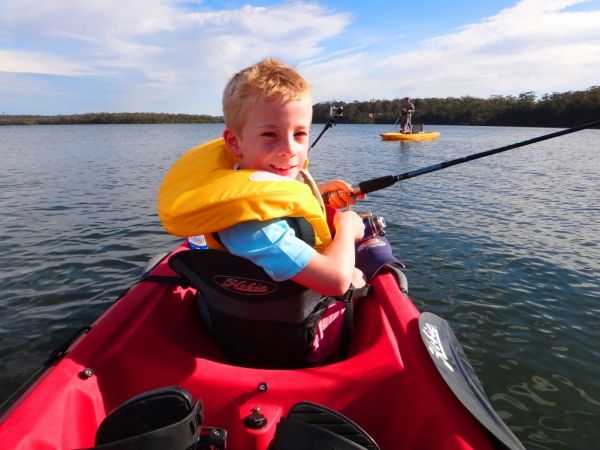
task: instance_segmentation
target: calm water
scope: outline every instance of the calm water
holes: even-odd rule
[[[407,268],[411,296],[419,308],[439,314],[450,321],[497,411],[529,449],[587,449],[600,439],[600,326],[600,131],[587,130],[409,180],[369,196],[356,210],[374,212],[387,218],[389,238]],[[136,277],[149,257],[173,247],[178,241],[164,232],[156,215],[157,190],[167,168],[189,147],[220,135],[223,125],[107,125],[77,126],[0,127],[0,399],[4,399],[36,370],[49,353],[81,326],[91,324]],[[439,126],[442,136],[434,142],[381,142],[378,134],[390,128],[367,125],[339,125],[327,132],[310,154],[316,179],[343,178],[352,183],[384,175],[395,174],[555,131],[549,129]],[[322,124],[314,126],[313,137],[322,130]]]

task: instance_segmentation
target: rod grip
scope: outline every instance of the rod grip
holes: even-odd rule
[[[355,194],[365,194],[379,190],[383,189],[394,184],[397,180],[393,175],[389,175],[364,181],[358,184],[358,193],[355,188]]]
[[[387,175],[389,176],[385,176],[361,182],[357,185],[353,185],[353,194],[356,195],[366,194],[372,192],[382,189],[392,185],[397,181],[396,177],[392,175]],[[333,191],[331,192],[327,192],[322,195],[325,204],[329,204],[332,196],[338,195],[337,191]]]

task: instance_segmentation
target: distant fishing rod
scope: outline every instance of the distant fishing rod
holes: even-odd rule
[[[342,116],[343,112],[343,106],[335,106],[331,105],[330,108],[330,118],[324,128],[317,137],[308,150],[309,151],[316,145],[319,140],[327,130],[335,125],[338,118]]]
[[[552,133],[498,148],[473,154],[448,161],[435,164],[401,174],[397,175],[390,175],[372,179],[361,182],[358,185],[352,186],[354,195],[365,194],[386,188],[400,181],[430,173],[463,163],[492,155],[557,137],[576,132],[581,130],[600,126],[600,120],[593,122],[580,125],[560,131]],[[336,191],[324,194],[325,203],[327,203],[331,195],[337,195]]]

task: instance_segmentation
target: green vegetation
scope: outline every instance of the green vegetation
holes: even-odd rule
[[[161,124],[184,123],[222,123],[224,118],[205,115],[173,114],[157,113],[90,113],[86,114],[46,116],[30,115],[0,115],[0,125],[66,125],[89,124]]]
[[[546,94],[538,100],[534,92],[524,92],[517,97],[511,96],[495,96],[485,99],[467,96],[459,98],[413,98],[416,110],[412,122],[430,124],[555,127],[569,127],[584,123],[600,120],[600,86],[594,86],[584,91],[571,91],[563,93]],[[144,124],[195,123],[223,123],[223,117],[204,115],[149,113],[89,113],[87,114],[48,116],[25,115],[0,115],[0,125],[55,125],[88,124]],[[330,105],[340,105],[344,107],[344,115],[338,122],[393,124],[398,117],[401,99],[387,100],[356,101],[349,103],[332,101],[313,105],[314,114],[313,121],[317,123],[326,123],[329,119]]]
[[[562,93],[546,94],[538,100],[534,92],[523,93],[518,96],[493,96],[488,99],[469,97],[438,99],[440,98],[412,98],[416,110],[413,116],[413,123],[463,125],[522,126],[545,127],[568,127],[600,120],[600,86],[594,86],[584,91],[573,91]],[[329,120],[329,110],[331,105],[340,105],[344,107],[344,115],[338,122],[353,123],[370,123],[393,124],[399,115],[401,98],[392,100],[372,100],[365,102],[355,101],[351,103],[337,102],[320,103],[314,106],[314,122],[325,123]]]

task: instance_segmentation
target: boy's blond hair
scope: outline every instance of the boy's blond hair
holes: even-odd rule
[[[311,99],[310,86],[298,72],[281,61],[274,58],[267,58],[236,73],[227,84],[224,90],[222,103],[225,122],[226,127],[231,129],[235,133],[241,133],[246,118],[252,108],[262,99],[267,99],[271,100],[280,99],[284,101],[304,99]]]

